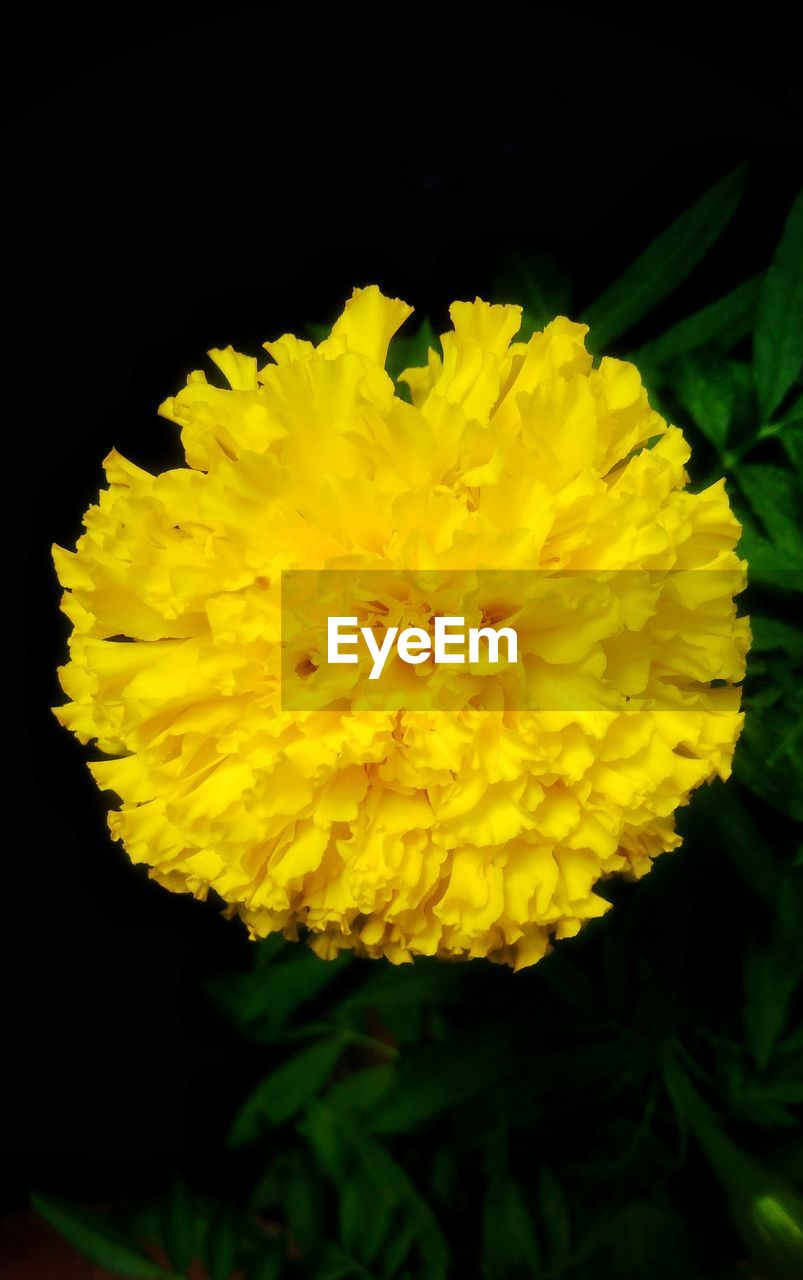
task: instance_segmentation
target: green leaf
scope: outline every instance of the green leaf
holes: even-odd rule
[[[795,562],[799,569],[803,569],[803,524],[801,520],[801,487],[791,472],[770,464],[743,464],[737,470],[738,483],[763,525],[766,532],[774,544],[784,556]]]
[[[359,987],[340,1002],[337,1014],[337,1023],[349,1026],[363,1023],[366,1017],[377,1020],[400,1042],[419,1042],[423,1019],[436,1007],[444,1007],[461,995],[461,987],[453,967],[422,956],[415,964],[399,968],[374,967],[363,979]]]
[[[325,1246],[320,1260],[314,1272],[314,1280],[373,1280],[371,1274],[354,1258],[338,1245],[328,1242]]]
[[[394,1087],[374,1116],[371,1123],[372,1132],[379,1134],[406,1132],[442,1113],[498,1085],[511,1070],[510,1054],[503,1040],[480,1039],[473,1035],[464,1039],[425,1047],[403,1058],[398,1069]]]
[[[221,1206],[210,1225],[204,1249],[204,1258],[211,1280],[230,1280],[234,1268],[237,1255],[237,1238],[232,1211],[229,1206]]]
[[[537,1274],[541,1264],[540,1248],[534,1225],[519,1184],[509,1173],[501,1172],[491,1179],[485,1199],[483,1217],[483,1250],[488,1274],[493,1278],[506,1276],[511,1270],[519,1275],[525,1266],[531,1274]]]
[[[758,439],[777,438],[800,476],[803,476],[803,399],[798,399],[784,416],[761,429]]]
[[[781,442],[789,458],[799,473],[803,475],[803,417],[789,424],[789,428],[781,434]]]
[[[309,949],[297,944],[286,944],[283,938],[274,935],[255,946],[255,966],[251,973],[231,976],[208,983],[207,990],[216,1005],[245,1036],[264,1042],[270,1042],[278,1037],[291,1017],[309,1001],[322,993],[342,972],[351,959],[343,954],[333,961],[322,960]]]
[[[343,1049],[343,1040],[338,1037],[313,1044],[291,1058],[262,1081],[246,1101],[235,1119],[229,1137],[229,1146],[234,1147],[253,1141],[271,1126],[281,1124],[303,1108],[322,1088],[328,1079]]]
[[[788,623],[775,618],[753,615],[750,620],[752,635],[752,652],[767,652],[777,650],[783,650],[793,657],[798,658],[803,657],[803,636],[800,629]]]
[[[736,400],[736,387],[728,366],[710,354],[695,353],[686,356],[678,362],[674,388],[681,403],[687,410],[695,424],[719,453],[723,452],[732,418]]]
[[[340,1230],[342,1243],[346,1250],[368,1267],[375,1261],[387,1238],[398,1202],[383,1185],[377,1183],[363,1168],[345,1182],[340,1199]]]
[[[282,1176],[283,1203],[292,1242],[302,1254],[308,1256],[314,1254],[322,1244],[323,1224],[323,1188],[320,1177],[303,1152],[296,1149],[288,1153],[283,1165]]]
[[[258,1257],[249,1267],[247,1274],[247,1280],[278,1280],[282,1270],[283,1254],[282,1249],[278,1240],[264,1242],[261,1248]]]
[[[742,530],[738,551],[747,559],[750,582],[773,590],[803,592],[803,527],[801,520],[800,486],[792,472],[770,464],[743,464],[735,470],[739,485],[764,529],[757,527],[756,522],[740,510]]]
[[[631,1280],[686,1280],[695,1280],[700,1274],[695,1256],[692,1236],[683,1220],[671,1210],[661,1205],[644,1200],[635,1202],[616,1217],[612,1228],[617,1265],[616,1274]]]
[[[337,1111],[342,1111],[354,1117],[366,1116],[375,1111],[390,1090],[394,1082],[396,1073],[394,1067],[387,1065],[380,1065],[353,1072],[334,1083],[327,1093],[326,1098],[327,1105]]]
[[[538,967],[538,977],[558,998],[563,1004],[568,1004],[585,1016],[599,1010],[599,999],[597,991],[588,974],[583,968],[559,949],[555,949]]]
[[[803,795],[800,788],[800,779],[803,774],[803,688],[794,673],[779,666],[773,683],[763,681],[761,690],[755,694],[749,691],[745,703],[745,723],[734,761],[734,771],[738,780],[774,807],[797,821],[803,821]]]
[[[196,1224],[192,1201],[185,1183],[180,1177],[175,1177],[161,1211],[162,1240],[172,1264],[179,1273],[186,1272],[194,1253],[196,1233]]]
[[[309,341],[313,342],[316,346],[329,337],[334,320],[330,323],[318,322],[309,322],[306,326],[306,333]]]
[[[745,884],[772,910],[777,903],[780,881],[774,854],[736,793],[731,789],[726,793],[721,783],[702,789],[695,802],[698,816],[709,819],[718,836],[721,847],[726,852]]]
[[[122,1239],[109,1222],[102,1217],[49,1197],[33,1195],[32,1202],[37,1212],[68,1240],[78,1250],[95,1264],[124,1276],[165,1278],[174,1274],[153,1261],[141,1248],[137,1242],[129,1243]]]
[[[397,382],[401,374],[408,369],[425,367],[428,362],[428,353],[431,348],[438,352],[440,346],[439,340],[428,317],[426,317],[416,332],[397,334],[390,344],[386,366],[388,374]],[[405,389],[403,384],[399,390]]]
[[[642,346],[633,358],[639,368],[658,367],[711,343],[719,352],[726,352],[751,331],[762,280],[761,276],[757,275],[749,279],[722,298],[674,325],[660,337]]]
[[[785,593],[803,591],[803,573],[798,558],[779,546],[763,534],[754,520],[740,510],[739,515],[742,531],[738,547],[739,554],[747,560],[750,581],[768,590]]]
[[[750,1082],[740,1088],[733,1090],[729,1097],[730,1109],[740,1119],[763,1128],[772,1129],[784,1128],[795,1129],[798,1124],[790,1108],[803,1102],[803,1085],[776,1086],[771,1083],[765,1086],[758,1082]]]
[[[723,178],[665,231],[659,235],[613,285],[585,311],[583,319],[591,327],[589,338],[592,350],[600,352],[645,316],[680,284],[704,256],[729,222],[741,198],[745,186],[746,170],[743,166]]]
[[[356,1149],[369,1177],[373,1178],[404,1207],[416,1229],[417,1237],[427,1264],[420,1274],[440,1278],[447,1270],[448,1252],[444,1238],[429,1206],[407,1174],[382,1146],[360,1133]]]
[[[524,341],[543,328],[558,315],[568,313],[571,301],[571,287],[568,278],[561,268],[547,255],[514,253],[495,276],[493,294],[494,301],[505,304],[516,303],[523,307],[522,324],[516,340]]]
[[[766,276],[759,300],[754,345],[755,375],[759,401],[765,419],[769,419],[798,377],[803,366],[803,190],[794,203],[772,263]]]
[[[780,1280],[798,1280],[803,1271],[803,1200],[779,1175],[738,1146],[722,1128],[716,1114],[701,1097],[678,1062],[677,1056],[671,1050],[663,1054],[664,1081],[677,1112],[684,1116],[710,1163],[727,1196],[733,1225],[745,1242],[760,1271]]]
[[[777,944],[769,947],[749,946],[744,957],[744,984],[745,990],[744,1025],[747,1044],[757,1065],[762,1068],[769,1062],[776,1042],[784,1026],[792,996],[797,986],[798,975],[785,947]]]
[[[566,1199],[562,1189],[555,1176],[547,1167],[542,1165],[539,1171],[538,1191],[540,1218],[543,1223],[548,1247],[548,1257],[550,1268],[560,1267],[568,1256],[570,1243],[570,1223]]]
[[[382,1259],[382,1274],[387,1280],[391,1280],[406,1259],[417,1242],[417,1231],[414,1223],[408,1222],[395,1232]],[[405,1275],[410,1276],[409,1270]]]
[[[323,1154],[328,1164],[327,1172],[339,1185],[343,1168],[361,1167],[368,1178],[399,1206],[421,1252],[423,1264],[416,1270],[416,1280],[441,1280],[447,1271],[448,1251],[443,1235],[429,1205],[406,1172],[384,1148],[344,1115],[332,1112],[325,1104],[316,1103],[305,1119],[304,1128],[318,1154]],[[337,1143],[338,1155],[336,1161],[331,1161],[333,1140]],[[399,1264],[410,1247],[405,1245],[404,1253],[399,1259]],[[398,1230],[403,1235],[406,1229],[403,1224]]]
[[[351,1171],[347,1148],[342,1140],[341,1123],[336,1112],[328,1105],[328,1098],[326,1103],[313,1100],[298,1124],[298,1130],[308,1141],[320,1168],[334,1183],[342,1183]]]

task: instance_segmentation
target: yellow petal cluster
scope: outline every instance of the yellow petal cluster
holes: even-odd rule
[[[268,364],[230,349],[209,352],[227,387],[196,371],[160,411],[180,428],[187,466],[153,476],[114,452],[105,461],[108,486],[89,510],[75,552],[54,549],[71,632],[69,663],[59,672],[69,702],[56,711],[61,722],[105,757],[90,766],[97,783],[120,798],[108,821],[131,858],[169,889],[221,896],[255,936],[306,929],[315,951],[328,958],[344,947],[401,963],[418,954],[493,958],[522,968],[608,907],[594,886],[612,873],[643,875],[655,856],[678,845],[673,814],[699,783],[728,773],[742,718],[738,704],[750,629],[733,604],[745,571],[734,550],[740,531],[720,482],[695,495],[687,490],[685,437],[653,411],[634,365],[605,357],[596,368],[584,345],[585,327],[559,317],[527,342],[516,342],[520,307],[457,302],[438,354],[403,375],[412,401],[403,398],[384,369],[388,344],[411,310],[372,287],[355,291],[328,337],[317,346],[288,334],[267,344]],[[615,710],[283,710],[280,694],[280,575],[285,569],[720,570],[683,576],[700,589],[667,587],[650,607],[603,628],[560,632],[543,651],[556,670],[627,693]]]

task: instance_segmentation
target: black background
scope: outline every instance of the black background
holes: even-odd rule
[[[4,963],[5,1057],[14,1079],[5,1093],[6,1203],[23,1202],[28,1188],[92,1197],[140,1192],[159,1185],[163,1169],[178,1161],[211,1179],[242,1056],[202,999],[201,978],[246,963],[242,929],[205,907],[153,887],[106,835],[103,803],[84,766],[86,754],[55,722],[47,708],[63,700],[54,672],[67,640],[48,552],[53,540],[71,547],[101,480],[100,462],[113,445],[151,471],[181,462],[177,435],[154,411],[215,344],[256,351],[262,339],[333,317],[353,286],[375,281],[442,323],[451,299],[489,293],[494,265],[510,246],[551,251],[578,283],[577,312],[701,191],[743,159],[752,165],[745,206],[709,260],[655,315],[655,330],[765,266],[801,172],[801,92],[794,68],[796,42],[786,6],[764,4],[744,23],[734,9],[688,6],[601,18],[574,4],[560,14],[532,5],[497,3],[491,6],[264,7],[206,21],[194,12],[110,9],[108,19],[80,12],[30,16],[5,51],[4,377],[6,544],[6,745],[21,774],[5,791]]]

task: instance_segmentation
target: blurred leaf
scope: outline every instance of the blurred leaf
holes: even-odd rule
[[[430,1185],[434,1199],[441,1205],[446,1206],[450,1205],[456,1193],[461,1176],[458,1150],[455,1144],[439,1144],[434,1154],[430,1169]]]
[[[763,415],[767,421],[781,403],[799,375],[803,364],[803,190],[794,203],[772,263],[766,275],[759,300],[754,345],[755,373],[759,401]]]
[[[800,629],[788,623],[772,617],[751,616],[750,622],[752,634],[752,650],[756,652],[764,652],[776,650],[783,650],[793,657],[803,657],[803,635]]]
[[[351,1026],[375,1014],[393,1037],[403,1042],[419,1040],[423,1018],[434,1008],[445,1008],[453,1001],[460,998],[462,989],[458,968],[422,956],[415,964],[399,968],[374,966],[364,975],[359,987],[340,1002],[337,1015],[337,1023]]]
[[[721,783],[702,789],[696,800],[696,807],[700,816],[707,817],[718,833],[721,845],[744,882],[770,909],[774,910],[778,897],[780,881],[775,857],[772,850],[733,789],[727,795]]]
[[[395,336],[390,345],[386,365],[388,374],[397,382],[401,374],[408,369],[425,367],[428,362],[428,352],[430,347],[439,353],[440,342],[432,326],[430,319],[426,316],[416,332],[408,333],[403,331]],[[407,387],[403,382],[397,389],[397,393],[407,393]]]
[[[534,332],[542,330],[556,316],[569,313],[571,301],[571,287],[568,278],[561,268],[547,255],[517,253],[512,255],[496,275],[494,281],[493,300],[500,303],[517,303],[523,307],[522,325],[517,336],[518,341],[528,340]]]
[[[343,1246],[362,1263],[369,1266],[375,1261],[388,1235],[397,1205],[397,1199],[389,1194],[383,1185],[376,1182],[364,1169],[357,1169],[357,1173],[345,1182],[340,1199],[340,1233]]]
[[[763,531],[741,510],[742,534],[738,550],[747,560],[751,580],[771,590],[803,592],[803,526],[801,522],[801,487],[791,472],[770,464],[743,464],[737,468],[736,475],[741,489],[763,526]]]
[[[336,1134],[340,1160],[331,1167],[330,1175],[339,1181],[338,1162],[343,1161],[342,1167],[362,1167],[366,1176],[403,1210],[422,1255],[422,1266],[416,1271],[416,1280],[442,1280],[447,1269],[448,1251],[439,1226],[428,1204],[406,1172],[381,1145],[341,1114],[337,1114],[318,1102],[305,1122],[305,1131],[311,1136],[315,1149],[319,1150],[323,1136],[323,1151],[330,1150],[332,1137]]]
[[[175,1177],[162,1207],[161,1222],[161,1237],[171,1262],[177,1271],[181,1273],[185,1272],[195,1252],[196,1240],[196,1222],[193,1203],[185,1183],[181,1178]]]
[[[674,389],[682,405],[686,408],[695,424],[719,453],[723,452],[734,410],[736,395],[736,387],[728,366],[711,354],[697,352],[686,356],[678,361]]]
[[[772,540],[763,534],[753,519],[740,510],[739,515],[742,531],[737,550],[739,554],[747,560],[749,573],[753,581],[759,581],[763,587],[782,593],[803,591],[803,572],[799,563],[799,557],[791,555],[788,550],[781,548]]]
[[[428,1205],[403,1170],[381,1146],[365,1139],[360,1154],[368,1173],[382,1183],[385,1190],[396,1197],[405,1208],[415,1229],[417,1241],[421,1249],[425,1264],[420,1271],[420,1275],[439,1280],[447,1272],[448,1250],[443,1235]]]
[[[756,693],[749,692],[745,702],[745,720],[743,732],[734,758],[734,771],[739,781],[776,808],[798,821],[803,821],[803,795],[799,786],[803,765],[803,687],[792,673],[777,672],[774,681]]]
[[[32,1202],[35,1209],[78,1250],[98,1266],[114,1271],[123,1276],[140,1277],[167,1277],[175,1274],[154,1262],[137,1243],[126,1242],[113,1228],[108,1219],[48,1197],[33,1195]]]
[[[785,946],[777,939],[770,945],[759,946],[754,944],[748,947],[744,957],[744,983],[745,991],[744,1024],[747,1044],[757,1065],[762,1068],[769,1062],[775,1043],[783,1028],[793,993],[797,985],[798,975]]]
[[[204,1250],[204,1258],[211,1280],[230,1280],[237,1255],[237,1238],[232,1211],[229,1206],[221,1206],[210,1224]]]
[[[308,1141],[320,1168],[333,1182],[343,1181],[348,1175],[351,1165],[347,1149],[342,1139],[341,1123],[336,1112],[326,1103],[315,1100],[310,1104],[298,1126],[298,1130]]]
[[[789,472],[779,467],[767,464],[742,464],[737,471],[737,479],[750,504],[760,519],[768,535],[781,554],[796,564],[796,568],[803,569],[803,524],[801,520],[801,489],[794,476]]]
[[[702,1098],[679,1062],[678,1055],[669,1049],[661,1056],[665,1083],[677,1112],[688,1124],[706,1155],[727,1197],[733,1224],[745,1242],[757,1264],[779,1280],[798,1280],[803,1270],[803,1202],[780,1176],[744,1151],[724,1131],[715,1112]]]
[[[427,1256],[433,1273],[437,1275],[446,1268],[448,1253],[441,1231],[427,1203],[402,1168],[379,1144],[360,1136],[359,1154],[368,1174],[381,1182],[386,1193],[393,1195],[407,1210],[417,1229],[418,1237]]]
[[[700,1275],[690,1232],[684,1222],[668,1208],[646,1200],[638,1200],[617,1216],[614,1226],[616,1273],[629,1280],[693,1280]]]
[[[303,1107],[326,1083],[343,1049],[343,1039],[337,1037],[313,1044],[288,1060],[262,1081],[248,1098],[236,1117],[229,1136],[229,1146],[236,1147],[254,1140],[269,1127],[284,1122]]]
[[[555,1175],[543,1164],[539,1170],[538,1191],[540,1218],[544,1225],[547,1244],[547,1254],[549,1265],[553,1269],[561,1266],[569,1255],[570,1237],[570,1220],[565,1195]]]
[[[797,401],[786,415],[768,428],[765,434],[777,435],[790,460],[800,475],[803,476],[803,399]]]
[[[371,1113],[388,1093],[394,1082],[396,1073],[394,1067],[383,1065],[355,1071],[335,1082],[326,1093],[326,1104],[334,1110],[343,1112],[355,1117],[362,1117]]]
[[[757,275],[746,281],[724,297],[671,327],[660,337],[642,346],[632,358],[640,369],[660,367],[677,358],[711,344],[720,352],[726,352],[751,331],[762,279]]]
[[[232,975],[207,983],[208,993],[216,1005],[245,1036],[266,1042],[275,1039],[292,1015],[326,989],[349,963],[350,958],[342,954],[335,960],[322,960],[309,949],[298,944],[287,945],[277,934],[255,946],[255,960],[252,972],[242,975]]]
[[[282,1197],[291,1239],[298,1250],[305,1256],[312,1256],[321,1245],[323,1232],[322,1189],[321,1183],[305,1154],[296,1149],[289,1152],[283,1162],[281,1182]]]
[[[599,998],[598,993],[588,974],[580,964],[576,962],[559,949],[555,949],[539,964],[537,976],[558,998],[562,1002],[570,1005],[585,1015],[599,1010]]]
[[[793,1186],[803,1187],[803,1130],[794,1135],[784,1135],[777,1140],[772,1148],[771,1163]]]
[[[305,326],[307,336],[309,341],[313,342],[316,346],[326,339],[330,334],[334,319],[331,323],[315,322],[310,322]]]
[[[730,220],[742,196],[747,170],[742,166],[732,172],[714,186],[664,232],[660,234],[612,286],[588,308],[582,318],[590,327],[589,343],[592,350],[600,353],[652,310],[681,283],[703,257]]]
[[[256,1260],[249,1265],[247,1273],[247,1280],[278,1280],[282,1270],[283,1254],[278,1240],[265,1242]]]
[[[803,1100],[803,1083],[778,1084],[771,1082],[765,1084],[759,1081],[749,1081],[731,1092],[729,1101],[732,1111],[739,1119],[766,1129],[797,1128],[797,1122],[789,1107],[799,1105]]]
[[[382,1275],[389,1280],[393,1277],[404,1262],[415,1245],[417,1238],[415,1224],[408,1223],[395,1231],[382,1260]],[[410,1276],[409,1271],[405,1271],[405,1276]]]
[[[508,1172],[500,1172],[490,1180],[485,1199],[483,1215],[483,1249],[486,1274],[495,1280],[511,1273],[537,1275],[541,1264],[540,1249],[532,1218],[526,1206],[521,1187]]]
[[[322,1257],[314,1272],[314,1280],[373,1280],[371,1273],[346,1251],[337,1245],[328,1242],[323,1251]]]
[[[417,1052],[404,1057],[398,1069],[393,1093],[385,1099],[371,1122],[372,1133],[383,1134],[405,1132],[497,1085],[511,1072],[510,1044],[503,1038],[478,1038],[474,1034],[464,1037],[459,1043],[454,1041],[423,1047]]]

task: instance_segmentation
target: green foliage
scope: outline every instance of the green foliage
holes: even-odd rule
[[[514,299],[523,307],[523,317],[517,340],[526,340],[560,314],[570,315],[572,290],[570,281],[561,267],[545,254],[527,256],[515,252],[501,266],[496,275],[492,300],[504,303]]]
[[[291,1057],[265,1079],[248,1099],[235,1119],[230,1136],[230,1146],[236,1146],[251,1141],[263,1131],[292,1117],[321,1090],[341,1053],[342,1043],[337,1037],[316,1042]]]
[[[694,487],[724,477],[745,531],[741,547],[751,567],[744,603],[754,635],[744,694],[746,721],[730,782],[703,789],[680,819],[686,849],[661,859],[642,885],[611,885],[616,910],[532,969],[515,975],[482,962],[460,965],[426,960],[398,968],[347,957],[324,963],[303,946],[276,937],[254,946],[249,970],[209,983],[209,996],[250,1050],[240,1095],[231,1099],[230,1168],[252,1172],[251,1192],[236,1203],[214,1203],[175,1179],[161,1203],[134,1215],[101,1217],[39,1197],[39,1212],[97,1264],[133,1276],[185,1276],[192,1259],[202,1259],[212,1280],[241,1275],[250,1280],[445,1280],[462,1275],[490,1280],[739,1280],[797,1280],[803,1273],[803,1141],[799,1122],[803,1105],[803,861],[800,826],[803,821],[803,637],[793,608],[803,587],[801,337],[801,204],[798,200],[767,273],[745,282],[635,351],[648,388],[693,444]],[[734,214],[745,182],[741,170],[724,179],[658,238],[586,313],[598,351],[632,330],[695,266]],[[512,256],[499,277],[498,296],[523,301],[525,334],[568,308],[569,288],[560,270],[545,259]],[[392,375],[424,362],[435,335],[427,322],[397,345]]]
[[[695,425],[720,454],[724,450],[735,411],[737,386],[732,370],[714,351],[704,350],[684,355],[677,362],[674,386],[676,395]]]
[[[754,337],[756,382],[760,408],[765,419],[769,419],[799,376],[803,362],[803,191],[792,208],[781,240],[764,281],[759,301],[757,323]]]
[[[163,1278],[174,1274],[157,1263],[137,1241],[127,1239],[123,1231],[111,1220],[43,1196],[34,1195],[32,1199],[35,1209],[93,1263],[111,1269],[122,1276]]]
[[[429,318],[427,316],[417,329],[407,333],[407,326],[396,336],[389,350],[387,368],[389,374],[397,383],[397,392],[409,401],[409,389],[406,383],[398,381],[401,374],[407,369],[426,367],[430,348],[439,352],[439,343]]]
[[[678,286],[701,260],[731,219],[742,196],[747,171],[742,167],[722,179],[653,242],[603,295],[586,310],[583,319],[591,328],[590,340],[595,351],[603,351],[615,340],[627,332]]]
[[[182,1178],[176,1177],[161,1206],[160,1221],[160,1235],[170,1262],[180,1275],[186,1271],[199,1245],[194,1203]]]
[[[269,1042],[281,1036],[292,1017],[310,1001],[315,999],[337,976],[344,960],[325,965],[318,964],[315,955],[303,948],[285,949],[281,937],[275,936],[266,940],[256,952],[256,968],[252,974],[216,981],[209,984],[208,990],[211,997],[244,1036]]]
[[[671,327],[659,338],[641,347],[634,357],[641,371],[659,369],[679,357],[710,347],[719,355],[729,351],[743,338],[751,332],[762,281],[758,275],[738,286],[721,299],[707,306]]]

